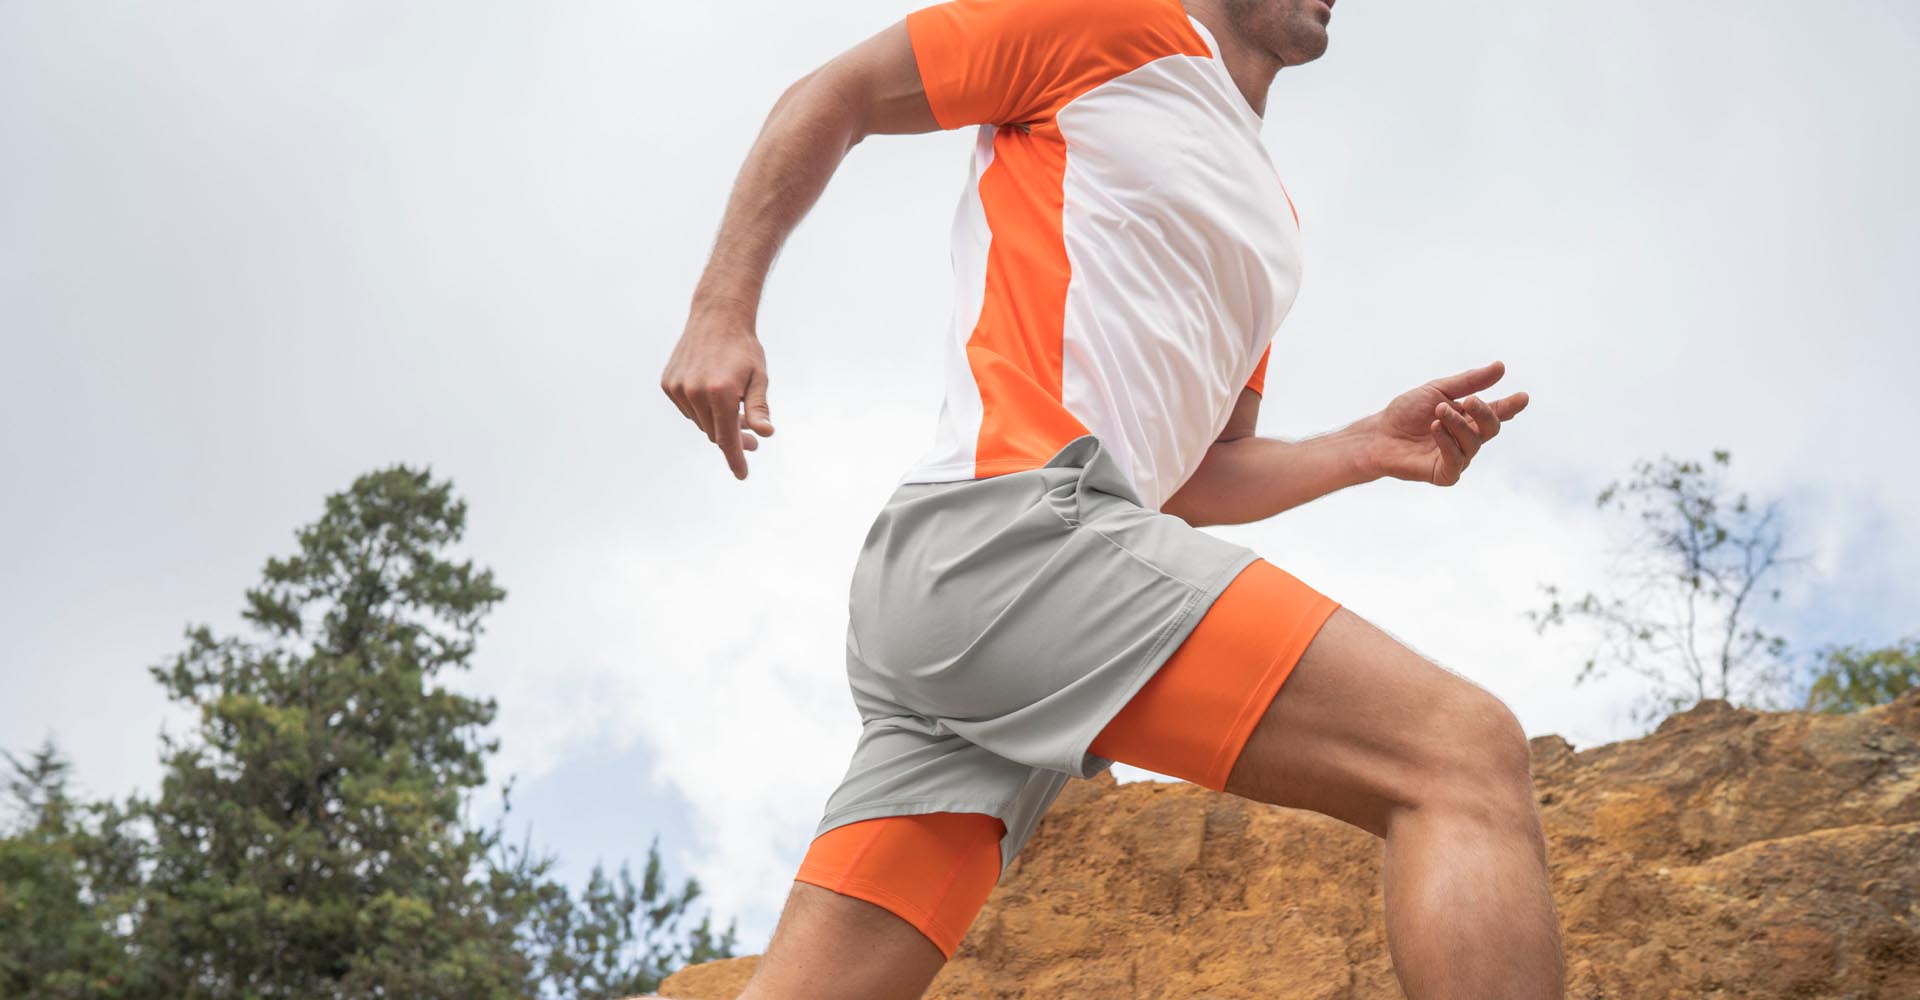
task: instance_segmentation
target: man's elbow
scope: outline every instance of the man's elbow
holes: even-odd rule
[[[769,115],[769,121],[792,116],[814,128],[830,129],[840,134],[849,150],[870,134],[866,126],[869,116],[858,81],[852,79],[848,69],[837,58],[809,72],[788,86],[776,101]]]
[[[1177,517],[1194,527],[1203,527],[1218,523],[1207,516],[1204,505],[1195,502],[1196,498],[1183,490],[1176,493],[1161,505],[1161,512]]]

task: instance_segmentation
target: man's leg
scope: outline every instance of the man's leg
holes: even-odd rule
[[[768,948],[739,1000],[800,1000],[804,998],[842,997],[878,1000],[918,1000],[947,959],[924,934],[907,921],[878,905],[805,882],[795,881]]]
[[[1329,617],[1256,727],[1225,784],[1228,792],[1258,801],[1320,812],[1385,837],[1385,921],[1395,970],[1410,1000],[1531,999],[1564,997],[1565,970],[1525,732],[1509,708],[1489,692],[1427,660],[1344,608]]]
[[[912,1000],[921,996],[959,943],[997,881],[1001,867],[1001,842],[1007,826],[994,815],[968,812],[937,812],[872,818],[838,826],[813,839],[768,948],[741,1000],[800,1000],[823,997],[843,997],[861,1000]]]
[[[1272,565],[1260,560],[1230,584],[1189,638],[1099,735],[1092,752],[1259,801],[1323,813],[1385,838],[1386,925],[1394,969],[1409,1000],[1560,1000],[1564,995],[1564,966],[1524,731],[1509,709],[1486,690],[1435,664]]]

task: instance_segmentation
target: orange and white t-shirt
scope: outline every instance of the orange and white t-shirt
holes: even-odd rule
[[[957,283],[946,391],[935,444],[901,479],[904,484],[981,478],[1039,467],[1076,436],[1097,434],[1150,509],[1158,509],[1191,475],[1228,420],[1243,385],[1262,392],[1270,339],[1296,297],[1300,273],[1299,223],[1259,134],[1262,122],[1232,81],[1206,28],[1175,0],[953,0],[910,13],[905,21],[932,112],[943,128],[979,125],[970,176],[953,225],[952,251]]]

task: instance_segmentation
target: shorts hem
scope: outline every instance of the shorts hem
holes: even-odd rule
[[[991,815],[999,819],[1011,829],[1011,803],[1000,800],[967,800],[940,798],[904,798],[859,803],[828,812],[820,819],[812,836],[816,838],[835,828],[863,820],[903,815],[921,815],[938,812],[975,812]]]
[[[1188,600],[1162,631],[1142,666],[1116,698],[1112,699],[1095,718],[1096,723],[1076,745],[1076,757],[1081,770],[1069,769],[1066,773],[1083,779],[1092,777],[1108,769],[1115,761],[1092,754],[1090,748],[1099,735],[1145,686],[1179,646],[1179,642],[1192,632],[1206,612],[1233,581],[1261,557],[1251,550],[1244,550],[1242,557],[1230,562],[1201,585],[1195,586],[1162,571],[1167,578],[1181,582],[1193,590]]]
[[[939,919],[936,913],[894,892],[883,884],[835,869],[803,863],[792,880],[810,884],[853,898],[858,898],[888,910],[908,923],[925,936],[950,960],[964,936],[965,928],[957,930]]]

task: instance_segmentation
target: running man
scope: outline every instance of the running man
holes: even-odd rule
[[[1499,362],[1427,382],[1341,430],[1296,442],[1254,435],[1273,336],[1295,297],[1302,267],[1298,219],[1259,135],[1268,90],[1278,70],[1323,54],[1333,0],[950,0],[917,11],[796,82],[778,101],[744,165],[661,387],[745,478],[745,455],[773,432],[756,313],[771,260],[848,152],[866,136],[976,127],[978,141],[951,235],[957,283],[945,399],[932,448],[906,472],[869,531],[851,584],[846,673],[863,726],[844,777],[827,802],[766,954],[743,996],[752,1000],[920,997],[1065,782],[1121,761],[1261,802],[1317,811],[1383,837],[1386,923],[1395,972],[1412,1000],[1540,1000],[1563,997],[1564,967],[1523,727],[1495,695],[1424,658],[1286,571],[1195,526],[1252,522],[1381,476],[1450,486],[1528,397],[1481,398],[1504,374]]]

